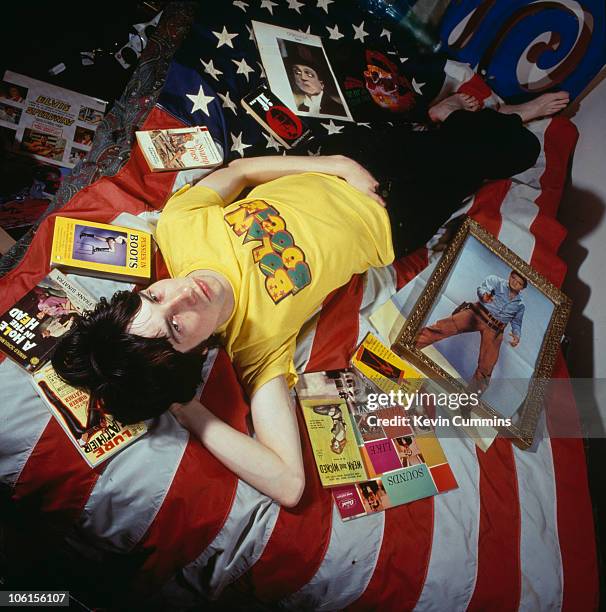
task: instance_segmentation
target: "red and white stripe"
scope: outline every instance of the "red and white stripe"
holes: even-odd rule
[[[197,594],[218,598],[226,588],[289,608],[421,610],[548,609],[590,608],[595,603],[597,578],[591,509],[581,441],[540,439],[533,451],[520,451],[501,438],[484,454],[467,439],[444,439],[443,444],[460,486],[457,490],[344,524],[335,514],[329,493],[319,485],[308,440],[302,441],[308,480],[300,506],[284,510],[236,478],[178,426],[170,414],[164,416],[150,434],[97,470],[89,470],[40,403],[24,374],[7,360],[0,365],[0,387],[8,391],[0,416],[0,482],[12,487],[15,504],[36,502],[42,516],[55,524],[84,535],[78,548],[97,557],[104,551],[133,552],[143,559],[134,588],[145,596],[160,590],[173,602],[192,603]],[[474,197],[469,213],[555,283],[562,283],[564,267],[555,254],[565,232],[554,219],[563,185],[567,160],[577,138],[573,127],[562,119],[535,125],[545,149],[537,167],[520,176],[486,186]],[[368,326],[367,313],[427,265],[427,253],[422,250],[389,268],[357,277],[328,297],[320,314],[308,323],[297,351],[297,367],[312,370],[342,367]],[[108,222],[124,209],[137,215],[147,208],[161,206],[172,186],[167,175],[148,175],[138,152],[115,179],[102,179],[77,195],[61,213]],[[218,353],[201,396],[204,402],[231,425],[245,432],[248,407],[224,351]],[[0,282],[3,289],[0,308],[6,308],[45,274],[53,219],[44,222],[22,264]],[[147,128],[167,121],[156,109],[147,121]],[[556,373],[567,376],[560,362]]]

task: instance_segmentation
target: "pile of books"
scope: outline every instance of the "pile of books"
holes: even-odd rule
[[[339,370],[302,374],[296,388],[322,485],[330,488],[337,508],[343,521],[353,519],[456,488],[457,483],[440,443],[433,430],[422,402],[424,384],[427,380],[424,375],[385,346],[369,333],[353,355],[351,368]]]
[[[65,383],[48,363],[54,348],[61,337],[72,329],[78,316],[95,308],[96,299],[74,280],[64,274],[70,272],[131,282],[149,281],[151,274],[152,237],[149,233],[141,230],[63,217],[56,217],[51,255],[51,272],[0,316],[0,350],[30,374],[32,383],[46,405],[89,466],[95,467],[129,445],[147,431],[146,423],[124,426],[99,407],[90,395]]]

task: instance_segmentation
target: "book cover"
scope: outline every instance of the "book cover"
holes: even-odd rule
[[[246,111],[250,115],[285,148],[289,149],[299,144],[310,137],[311,132],[308,126],[276,96],[266,86],[262,86],[243,98],[240,103]]]
[[[152,172],[183,170],[197,168],[207,168],[219,165],[224,161],[207,128],[200,126],[195,127],[172,129],[162,129],[136,132],[136,137],[140,148]]]
[[[395,392],[399,390],[413,393],[421,387],[426,377],[417,369],[393,352],[371,333],[368,333],[354,353],[351,362],[353,366],[385,393]]]
[[[94,468],[128,446],[147,431],[147,425],[143,422],[131,425],[122,425],[112,416],[97,410],[89,394],[66,383],[56,374],[50,363],[34,374],[32,381],[36,390],[80,454],[90,467]]]
[[[346,399],[351,392],[347,389],[355,383],[347,371],[307,373],[300,377],[296,390],[311,443],[322,486],[331,486],[355,482],[365,478],[365,472],[359,450],[355,430],[347,404]]]
[[[72,327],[76,315],[95,307],[96,300],[76,283],[70,280],[58,270],[54,269],[31,290],[0,316],[0,349],[26,370],[33,372],[40,368],[50,357],[58,339]]]
[[[141,230],[58,216],[55,220],[51,258],[51,267],[60,267],[65,270],[105,278],[135,283],[149,280],[151,275],[151,262],[152,240],[150,233]]]

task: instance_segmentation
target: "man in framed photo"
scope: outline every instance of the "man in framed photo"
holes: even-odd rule
[[[498,359],[505,328],[509,323],[511,327],[509,343],[514,349],[520,344],[521,330],[525,307],[520,293],[527,285],[527,280],[519,273],[512,270],[507,280],[493,274],[486,277],[477,289],[478,302],[464,302],[456,308],[450,316],[422,328],[417,336],[415,344],[418,349],[422,349],[443,339],[463,333],[480,332],[481,336],[478,363],[470,386],[473,391],[481,393],[488,387],[492,373]]]

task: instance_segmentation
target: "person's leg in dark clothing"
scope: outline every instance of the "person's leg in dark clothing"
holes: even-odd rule
[[[402,256],[425,244],[448,218],[461,207],[464,199],[478,189],[485,180],[505,178],[526,170],[535,163],[540,151],[540,142],[524,125],[518,115],[497,113],[489,108],[477,112],[455,111],[437,128],[426,131],[413,131],[408,125],[373,131],[362,127],[342,135],[332,136],[320,141],[322,155],[343,154],[355,160],[365,167],[380,183],[380,193],[387,202],[396,254]]]

